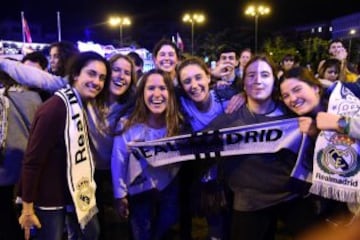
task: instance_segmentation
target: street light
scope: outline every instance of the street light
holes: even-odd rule
[[[348,49],[349,53],[349,59],[351,56],[351,45],[353,36],[356,34],[356,30],[354,29],[350,29],[349,33],[350,37],[349,42],[349,51]]]
[[[195,23],[203,23],[205,20],[205,16],[202,14],[198,13],[194,13],[192,14],[186,13],[183,17],[183,22],[187,23],[188,21],[191,25],[191,50],[192,56],[194,53],[194,27]]]
[[[131,25],[131,22],[129,18],[127,17],[111,17],[109,20],[109,24],[112,26],[119,26],[120,32],[120,47],[124,46],[123,45],[123,26],[126,26]]]
[[[270,8],[266,6],[262,5],[249,5],[245,10],[245,14],[251,16],[255,18],[255,53],[257,53],[258,43],[258,20],[259,16],[266,15],[268,15],[270,12]]]

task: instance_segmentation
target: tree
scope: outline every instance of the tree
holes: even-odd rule
[[[327,50],[329,45],[328,41],[317,37],[313,37],[315,38],[311,38],[303,39],[301,43],[299,48],[301,53],[303,57],[303,61],[302,64],[309,64],[315,68],[314,70],[318,70],[316,68],[318,64],[321,60],[327,58],[328,54]]]
[[[274,38],[276,39],[267,39],[264,44],[263,48],[265,53],[272,57],[273,61],[276,63],[280,63],[282,59],[286,54],[290,54],[296,56],[298,55],[298,51],[294,45],[293,43],[288,43],[285,38],[281,36],[278,36]]]

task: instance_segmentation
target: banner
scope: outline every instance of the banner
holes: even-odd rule
[[[128,144],[131,153],[129,157],[139,161],[146,160],[149,165],[156,167],[192,160],[217,158],[237,155],[250,154],[275,153],[285,148],[295,153],[298,153],[298,160],[292,174],[295,177],[302,180],[310,181],[311,177],[309,172],[307,160],[312,158],[312,156],[307,156],[305,150],[308,143],[308,137],[300,132],[297,118],[292,118],[279,121],[275,121],[258,124],[229,128],[222,129],[214,131],[200,132],[161,139],[152,141],[142,142],[132,142]],[[141,169],[132,169],[130,173],[129,180],[134,179]],[[142,163],[136,166],[145,167]]]

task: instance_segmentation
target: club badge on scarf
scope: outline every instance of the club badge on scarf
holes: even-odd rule
[[[94,166],[90,149],[87,128],[86,117],[81,105],[81,103],[75,93],[71,88],[67,88],[57,91],[56,95],[61,97],[65,104],[67,109],[67,116],[64,135],[67,151],[67,177],[69,189],[74,203],[77,217],[81,228],[84,229],[86,225],[97,212],[95,193],[96,185],[94,179]]]
[[[335,131],[322,131],[319,135],[316,142],[314,157],[314,161],[313,184],[310,190],[314,194],[340,201],[354,203],[360,203],[360,167],[359,160],[360,144],[359,140],[350,137],[346,135],[338,133]],[[360,100],[355,96],[353,92],[344,85],[339,82],[335,87],[330,96],[327,112],[348,117],[360,117]]]

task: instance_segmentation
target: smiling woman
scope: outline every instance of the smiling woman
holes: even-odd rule
[[[83,109],[89,100],[97,100],[99,104],[104,104],[105,96],[101,94],[103,88],[109,84],[110,74],[110,65],[103,57],[93,52],[84,52],[75,57],[70,68],[69,75],[69,81],[72,87],[68,87],[60,90],[40,107],[35,115],[25,156],[21,177],[22,190],[20,195],[23,200],[23,209],[19,221],[21,225],[25,230],[25,239],[29,238],[30,227],[38,226],[37,239],[62,239],[62,235],[66,210],[65,205],[73,205],[78,223],[78,227],[87,239],[97,239],[99,232],[96,214],[95,186],[94,179],[94,166],[89,145],[87,121]],[[48,192],[55,190],[55,194],[48,195]]]
[[[125,218],[129,218],[132,230],[134,240],[155,239],[162,239],[171,226],[177,222],[178,214],[178,196],[177,192],[178,186],[177,174],[179,169],[178,166],[156,167],[152,167],[147,164],[144,159],[138,160],[128,150],[127,143],[135,141],[146,141],[153,140],[168,136],[173,136],[177,134],[182,130],[183,124],[182,117],[179,112],[174,89],[173,84],[170,78],[169,74],[159,69],[153,69],[143,75],[142,80],[137,88],[137,92],[135,108],[132,114],[125,120],[119,122],[119,127],[120,135],[115,137],[111,162],[114,192],[117,210],[121,217]]]

